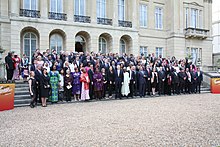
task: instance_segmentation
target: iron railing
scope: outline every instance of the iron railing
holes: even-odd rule
[[[48,18],[51,19],[58,20],[62,20],[66,21],[67,19],[67,14],[63,13],[61,13],[49,12],[49,14]]]
[[[40,18],[40,11],[35,10],[21,9],[20,10],[20,16],[27,17],[36,18]]]
[[[119,23],[119,27],[128,27],[132,28],[132,22],[128,21],[124,21],[120,20],[117,22]]]
[[[97,22],[98,24],[107,25],[112,25],[112,19],[104,18],[97,18]]]
[[[74,21],[76,22],[87,23],[91,23],[91,18],[89,16],[75,15],[74,16]]]

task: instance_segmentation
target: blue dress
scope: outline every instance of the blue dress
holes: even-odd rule
[[[80,88],[81,90],[80,81],[80,72],[73,72],[72,75],[73,79],[73,83],[72,86],[73,84],[72,93],[73,95],[78,94],[80,94]]]

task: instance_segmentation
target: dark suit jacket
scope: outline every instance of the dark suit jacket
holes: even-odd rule
[[[138,74],[138,80],[139,84],[146,84],[146,80],[144,76],[146,75],[146,72],[144,70],[142,74],[142,71],[139,71]]]
[[[196,73],[197,77],[197,82],[199,82],[199,83],[203,81],[203,73],[204,72],[200,71],[200,75],[199,76],[197,71]]]
[[[88,71],[88,74],[90,81],[93,81],[93,77],[94,73],[90,68]],[[91,82],[90,83],[91,85]]]
[[[125,80],[124,79],[123,71],[121,69],[119,75],[118,74],[118,70],[115,70],[115,83],[121,83]]]
[[[38,83],[40,83],[42,77],[42,73],[41,73],[37,70],[35,70],[35,78]]]
[[[8,66],[7,65],[7,69],[9,69],[13,70],[14,68],[14,62],[12,58],[13,57],[7,56],[5,58],[5,62]]]
[[[160,71],[159,70],[158,75],[159,82],[163,80],[164,79],[165,81],[166,77],[166,73],[164,71]]]

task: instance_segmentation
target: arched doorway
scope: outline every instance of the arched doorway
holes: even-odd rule
[[[99,52],[102,53],[107,53],[112,52],[113,48],[113,44],[112,46],[113,43],[113,40],[111,35],[107,33],[102,33],[99,37]]]
[[[75,42],[75,51],[78,52],[84,52],[85,48],[85,40],[82,36],[78,35],[77,37],[76,35]]]
[[[88,33],[84,31],[81,31],[77,33],[75,37],[75,51],[78,52],[85,52],[90,51],[91,45],[91,39],[89,33]]]
[[[132,42],[132,38],[128,35],[123,35],[120,40],[119,43],[120,47],[119,45],[119,52],[121,56],[124,52],[125,53],[128,54],[132,52],[133,43]]]

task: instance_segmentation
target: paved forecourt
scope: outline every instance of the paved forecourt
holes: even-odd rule
[[[11,111],[0,112],[0,146],[3,147],[7,146],[11,147],[24,146],[50,146],[54,147],[69,146],[127,146],[178,146],[220,146],[220,95],[205,94],[195,95],[186,95],[167,97],[163,97],[139,99],[120,100],[110,101],[103,101],[83,103],[74,103],[59,105],[51,105],[46,108],[38,107],[34,109],[27,107],[17,108]]]

